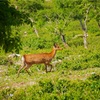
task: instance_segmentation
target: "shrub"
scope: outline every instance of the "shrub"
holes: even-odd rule
[[[54,86],[52,82],[48,80],[44,81],[40,81],[39,83],[39,87],[40,85],[42,87],[42,91],[48,93],[52,93],[54,89]]]

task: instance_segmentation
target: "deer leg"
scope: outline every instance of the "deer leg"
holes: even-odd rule
[[[47,74],[47,64],[45,64],[45,69]]]
[[[52,65],[50,64],[47,65],[50,66],[51,66],[50,73],[52,69]]]
[[[22,65],[18,71],[17,75],[18,74],[17,78],[18,77],[19,77],[20,72],[25,66],[26,65],[24,61],[24,57],[22,57]]]
[[[47,70],[47,66],[51,66],[50,71],[50,73],[52,69],[52,65],[48,63],[45,64],[46,74],[48,71]]]
[[[28,70],[29,69],[31,65],[27,65],[24,69],[27,73],[31,76],[31,75]]]
[[[27,69],[25,69],[27,73],[31,76],[31,75]]]
[[[18,74],[17,78],[18,76],[19,78],[20,71],[24,68],[25,64],[23,64],[18,71],[17,75]]]

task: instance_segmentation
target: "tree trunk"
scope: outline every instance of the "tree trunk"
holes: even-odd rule
[[[83,33],[83,38],[84,48],[88,49],[86,48],[88,48],[87,38],[88,34],[87,31],[86,20],[84,20],[84,24],[83,25],[82,20],[80,20],[80,24],[82,28],[84,35]]]
[[[65,48],[69,47],[66,41],[65,35],[63,33],[63,29],[59,29],[59,34],[63,43],[65,47]]]
[[[34,32],[35,32],[37,37],[39,37],[38,32],[35,26],[34,28]]]
[[[79,19],[81,27],[82,27],[83,33],[84,33],[83,38],[84,47],[87,49],[88,47],[87,39],[88,35],[87,30],[87,26],[88,14],[91,7],[91,4],[89,8],[88,6],[88,9],[86,11],[86,15],[84,21],[84,22],[83,24],[81,19]]]
[[[65,35],[64,35],[60,33],[61,38],[63,43],[65,47],[69,47],[67,43],[66,42]]]
[[[84,31],[83,41],[84,45],[84,49],[85,47],[87,50],[88,46],[87,39],[88,34]]]

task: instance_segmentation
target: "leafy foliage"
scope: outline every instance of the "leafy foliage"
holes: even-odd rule
[[[11,25],[12,26],[18,26],[22,24],[25,16],[24,15],[24,14],[16,9],[15,8],[12,4],[11,6],[9,1],[8,3],[8,0],[3,0],[5,1],[0,1],[0,14],[1,12],[0,17],[0,36],[1,34],[0,39],[0,46],[4,48],[3,49],[6,51],[4,52],[13,51],[15,48],[15,52],[19,52],[20,46],[20,36],[18,32],[12,33]]]
[[[0,3],[0,100],[15,100],[17,97],[17,100],[45,100],[43,99],[50,100],[86,100],[84,99],[91,100],[99,100],[100,98],[100,69],[100,29],[100,18],[99,20],[100,12],[100,0],[43,0],[2,0]],[[21,57],[17,58],[17,57],[9,59],[8,56],[12,53],[20,53],[21,55],[26,54],[33,53],[50,52],[54,43],[58,43],[63,49],[63,50],[57,52],[56,56],[51,63],[53,64],[53,61],[57,61],[61,60],[62,61],[54,66],[54,72],[44,74],[43,69],[44,71],[44,65],[34,65],[30,68],[32,76],[28,76],[24,70],[22,71],[19,78],[16,78],[16,74],[18,70],[21,65],[19,61],[21,61]],[[79,20],[84,22],[86,15],[86,11],[89,9],[87,24],[87,29],[88,35],[87,39],[88,43],[88,49],[84,49],[83,44],[83,33],[80,24]],[[64,42],[68,44],[69,47],[65,47]],[[61,37],[64,36],[64,39]]]
[[[99,93],[100,83],[99,85],[100,81],[98,80],[99,81],[95,81],[91,80],[93,81],[91,82],[87,80],[86,82],[82,81],[76,81],[72,82],[65,79],[61,80],[56,80],[55,84],[51,83],[52,82],[40,83],[40,86],[34,85],[36,86],[28,86],[27,88],[23,89],[7,89],[2,91],[1,94],[0,98],[3,99],[3,98],[7,99],[11,99],[13,100],[17,98],[19,100],[37,99],[35,100],[43,99],[52,100],[54,99],[59,100],[63,99],[61,100],[70,99],[87,99],[89,100],[94,99],[98,100],[100,98]]]
[[[11,51],[14,52],[19,52],[22,46],[21,45],[21,35],[19,34],[23,34],[20,31],[20,25],[22,28],[23,24],[25,24],[26,23],[31,25],[31,30],[34,30],[34,27],[36,27],[36,29],[44,28],[47,24],[47,30],[51,32],[58,33],[59,35],[64,34],[65,30],[67,30],[66,26],[68,26],[72,19],[70,18],[79,19],[81,18],[83,20],[85,17],[86,11],[90,6],[90,11],[89,15],[88,15],[90,19],[93,17],[97,20],[99,26],[99,14],[98,12],[100,8],[99,7],[100,2],[97,0],[95,2],[90,0],[91,1],[83,0],[71,0],[73,1],[65,0],[61,0],[63,1],[57,0],[49,1],[39,0],[35,1],[37,0],[32,1],[30,0],[30,3],[28,0],[24,1],[19,0],[18,2],[16,1],[10,0],[10,2],[7,1],[9,0],[3,0],[5,1],[0,1],[0,13],[1,11],[0,20],[1,24],[0,25],[0,32],[1,36],[0,41],[0,46],[7,52]],[[15,28],[12,28],[12,26],[15,26]],[[50,5],[46,5],[49,3],[50,3]],[[55,25],[55,27],[52,26]],[[93,11],[95,10],[96,12]],[[95,15],[97,16],[94,16]],[[51,26],[53,27],[50,27]],[[32,34],[32,31],[31,32]]]

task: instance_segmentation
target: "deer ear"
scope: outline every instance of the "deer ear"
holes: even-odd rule
[[[54,47],[56,47],[56,43],[54,43]]]

